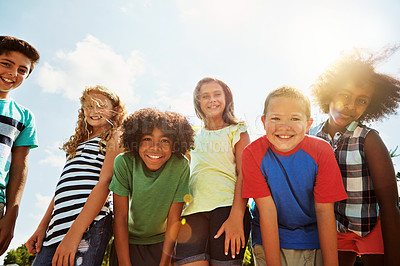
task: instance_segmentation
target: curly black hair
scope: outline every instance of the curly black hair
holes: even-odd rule
[[[346,54],[342,53],[341,57],[332,64],[324,73],[320,75],[316,83],[311,86],[312,90],[312,95],[315,101],[324,113],[329,113],[329,106],[338,89],[342,88],[347,84],[352,84],[355,86],[374,88],[374,92],[368,107],[357,121],[364,122],[378,121],[391,114],[395,114],[400,100],[400,80],[387,74],[378,73],[374,70],[377,64],[386,60],[395,52],[397,51],[400,46],[387,47],[375,54],[368,50],[362,49],[353,49],[350,54]]]
[[[164,112],[151,108],[145,108],[137,111],[127,117],[124,121],[122,125],[121,145],[125,151],[133,155],[137,158],[139,158],[139,148],[142,137],[147,134],[151,134],[155,127],[161,130],[165,135],[173,141],[172,148],[173,153],[179,158],[183,158],[187,151],[193,149],[194,143],[193,137],[194,135],[194,131],[188,121],[183,115],[173,112],[168,111]]]
[[[329,113],[329,105],[338,90],[351,82],[354,86],[366,87],[370,87],[374,89],[373,97],[364,113],[359,119],[360,122],[364,122],[378,121],[391,114],[395,114],[400,100],[400,80],[387,74],[378,73],[374,70],[377,64],[386,60],[395,52],[397,51],[400,46],[394,46],[385,48],[375,54],[370,51],[362,49],[354,49],[351,54],[342,54],[340,58],[333,63],[324,73],[320,75],[316,83],[312,84],[312,94],[315,101],[324,113]]]

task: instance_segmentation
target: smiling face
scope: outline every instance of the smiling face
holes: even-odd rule
[[[361,87],[352,85],[348,85],[343,89],[338,91],[334,96],[329,106],[329,126],[336,129],[336,131],[342,130],[344,128],[349,124],[354,121],[358,120],[363,114],[367,108],[373,96],[374,89],[369,87]]]
[[[225,96],[223,88],[216,82],[209,82],[202,85],[200,89],[199,96],[200,107],[202,111],[207,119],[221,119],[226,105]]]
[[[0,57],[0,98],[5,99],[10,91],[16,88],[28,77],[31,66],[31,60],[27,57],[21,53],[13,51],[1,54]]]
[[[173,151],[172,150],[173,141],[168,137],[166,137],[162,131],[155,126],[151,134],[146,134],[142,136],[139,148],[139,155],[147,167],[151,171],[155,171],[161,168],[164,163],[166,163],[171,156]]]
[[[283,152],[288,152],[294,149],[303,139],[306,133],[309,129],[312,123],[312,119],[308,119],[305,113],[307,109],[296,99],[282,96],[278,96],[270,99],[269,103],[266,110],[266,115],[262,119],[268,140],[270,141],[276,150]]]
[[[113,115],[114,117],[114,112],[112,104],[110,100],[104,95],[100,93],[95,93],[91,92],[88,98],[83,105],[83,109],[86,122],[93,128],[91,135],[91,137],[99,135],[109,126],[111,126],[112,120]]]

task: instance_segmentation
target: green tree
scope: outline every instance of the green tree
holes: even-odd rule
[[[29,254],[27,249],[25,245],[23,244],[16,249],[11,249],[7,254],[4,260],[5,265],[9,264],[26,265],[32,265],[33,259],[34,261],[35,256]]]

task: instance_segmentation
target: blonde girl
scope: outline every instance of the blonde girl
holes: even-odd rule
[[[247,127],[243,122],[238,122],[234,114],[233,96],[230,89],[225,83],[218,79],[206,77],[199,81],[194,91],[194,103],[197,116],[203,121],[205,125],[195,134],[195,148],[191,153],[191,164],[190,190],[193,199],[184,210],[183,217],[184,224],[179,233],[175,259],[177,265],[241,265],[245,247],[249,233],[249,221],[250,217],[246,207],[247,200],[242,198],[241,154],[244,147],[250,142]]]
[[[29,252],[36,255],[33,265],[101,265],[104,253],[112,233],[112,215],[110,207],[108,186],[112,178],[112,171],[114,159],[121,151],[118,144],[119,133],[118,129],[127,113],[124,106],[117,95],[106,87],[98,86],[85,88],[80,99],[81,107],[78,112],[78,120],[75,132],[61,148],[67,153],[67,160],[56,188],[55,194],[44,216],[37,229],[26,243]]]

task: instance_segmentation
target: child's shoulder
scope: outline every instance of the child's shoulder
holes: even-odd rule
[[[14,119],[18,120],[23,123],[28,122],[29,122],[34,119],[34,115],[32,111],[28,108],[12,99],[13,98],[10,98],[6,99],[2,99],[1,98],[0,103],[2,107],[1,110],[1,114],[4,115],[8,116]]]
[[[303,144],[301,148],[306,151],[317,155],[322,153],[329,152],[333,152],[333,150],[330,144],[325,140],[321,138],[314,136],[309,135],[305,135],[303,142]]]
[[[168,162],[174,167],[189,167],[189,160],[185,157],[179,157],[174,154],[172,154],[170,160]]]
[[[270,144],[268,140],[266,135],[264,135],[255,140],[250,143],[245,147],[243,152],[257,153],[258,152],[265,152],[270,146]]]

